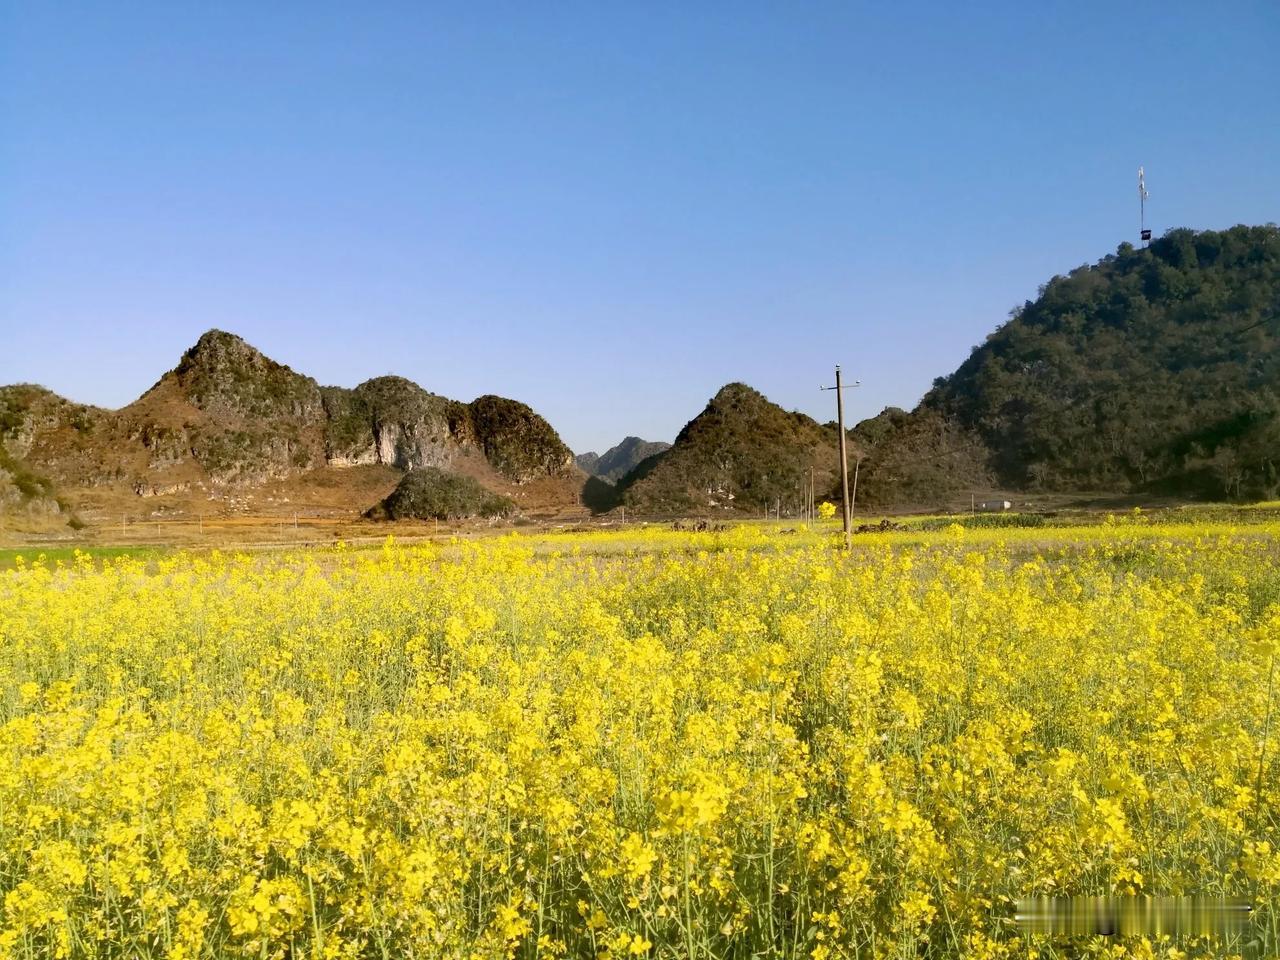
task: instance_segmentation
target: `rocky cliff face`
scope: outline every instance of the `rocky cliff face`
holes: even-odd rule
[[[327,387],[322,390],[324,406],[328,418],[326,428],[326,454],[329,464],[337,466],[377,463],[405,469],[449,466],[459,446],[451,425],[451,412],[459,404],[429,392],[403,377],[386,376],[369,380],[353,389]]]
[[[337,466],[374,463],[385,464],[407,470],[431,467],[449,467],[458,457],[472,451],[482,454],[505,478],[521,484],[571,468],[572,455],[549,424],[525,404],[488,394],[467,405],[430,393],[405,378],[387,376],[368,381],[351,390],[333,387],[322,388],[324,407],[328,416],[326,445],[329,464]]]

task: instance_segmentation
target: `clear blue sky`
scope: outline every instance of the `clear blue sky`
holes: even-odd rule
[[[669,440],[725,381],[746,380],[783,405],[831,420],[831,395],[817,392],[836,361],[865,383],[851,398],[852,420],[891,404],[909,407],[1043,281],[1137,238],[1136,166],[1148,168],[1151,226],[1211,228],[1280,219],[1280,3],[631,3],[0,3],[0,382],[37,381],[79,401],[122,406],[155,381],[207,327],[226,328],[323,383],[351,384],[392,371],[460,400],[495,391],[533,404],[576,450],[605,447],[627,434]]]

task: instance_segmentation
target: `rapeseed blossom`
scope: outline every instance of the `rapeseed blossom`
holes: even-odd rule
[[[1280,749],[1273,670],[1280,636],[1280,577],[1272,538],[1203,536],[1192,529],[1133,536],[1124,523],[1101,527],[1071,544],[978,536],[958,524],[915,544],[887,536],[845,556],[822,540],[750,529],[626,540],[583,534],[535,543],[519,537],[364,551],[341,548],[256,557],[216,553],[21,567],[0,575],[0,957],[126,957],[719,958],[1193,956],[1244,952],[1245,944],[1098,939],[1070,944],[1020,935],[1010,919],[1015,898],[1046,894],[1226,894],[1250,899],[1255,956],[1280,950]]]

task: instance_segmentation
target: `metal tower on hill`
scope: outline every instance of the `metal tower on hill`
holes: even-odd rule
[[[1149,196],[1145,186],[1145,179],[1144,170],[1141,165],[1138,169],[1138,192],[1140,203],[1140,238],[1144,247],[1148,246],[1151,239],[1151,230],[1145,227],[1145,203]]]

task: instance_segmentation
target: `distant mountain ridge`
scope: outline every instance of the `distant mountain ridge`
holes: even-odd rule
[[[600,455],[593,451],[577,455],[575,461],[581,470],[608,483],[615,483],[632,470],[643,461],[670,448],[672,444],[660,441],[646,441],[636,436],[630,436]]]
[[[849,430],[850,469],[858,471],[858,502],[880,506],[945,506],[970,491],[1148,492],[1188,498],[1280,498],[1280,229],[1271,225],[1215,231],[1172,230],[1143,250],[1123,243],[1115,254],[1052,279],[979,346],[953,374],[940,378],[912,412],[889,408]],[[743,384],[729,384],[682,430],[671,450],[643,462],[616,482],[621,502],[638,514],[777,507],[795,503],[806,471],[814,469],[816,499],[839,500],[837,429],[782,409]]]
[[[406,471],[433,469],[465,475],[519,512],[522,498],[535,489],[558,509],[626,507],[631,515],[802,510],[809,499],[839,499],[838,428],[784,409],[743,383],[724,385],[669,446],[630,437],[604,454],[574,457],[545,419],[521,402],[491,395],[466,403],[433,394],[403,377],[377,377],[352,388],[325,386],[266,357],[236,335],[210,330],[142,397],[116,412],[76,403],[29,383],[0,388],[0,512],[67,513],[71,493],[124,492],[131,496],[224,498],[261,485],[319,473],[331,487],[336,477],[374,470],[350,507],[363,512],[386,498]],[[1199,498],[1280,498],[1280,228],[1270,225],[1217,231],[1172,230],[1143,250],[1123,243],[1114,254],[1051,279],[948,376],[939,378],[914,410],[888,409],[849,430],[850,463],[857,475],[859,503],[937,507],[976,490],[1136,492]],[[383,511],[389,516],[425,503],[450,515],[470,506],[502,516],[509,507],[448,476],[424,475]]]
[[[0,468],[42,478],[62,493],[77,489],[119,488],[144,496],[198,493],[215,495],[328,468],[379,465],[401,471],[434,466],[474,473],[492,486],[519,485],[576,474],[572,454],[552,427],[525,404],[498,396],[482,396],[468,404],[438,396],[399,376],[376,377],[354,388],[328,387],[267,357],[236,335],[211,329],[183,354],[178,364],[132,404],[115,411],[71,403],[42,388],[25,385],[0,387]]]

